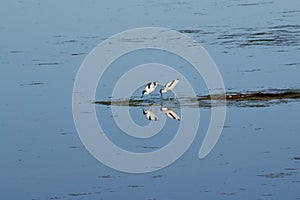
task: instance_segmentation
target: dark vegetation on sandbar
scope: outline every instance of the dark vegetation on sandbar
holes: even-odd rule
[[[249,107],[266,107],[275,104],[283,103],[287,103],[293,101],[298,101],[300,98],[300,89],[272,89],[268,90],[258,91],[234,92],[229,92],[224,95],[218,94],[198,96],[197,98],[192,98],[184,97],[177,99],[163,99],[159,97],[156,97],[148,99],[135,98],[125,99],[121,99],[102,101],[96,101],[92,103],[99,104],[109,106],[113,105],[116,106],[131,106],[135,107],[142,106],[164,106],[167,104],[171,107],[179,107],[184,106],[195,107],[204,107],[223,106],[226,99],[226,106]]]

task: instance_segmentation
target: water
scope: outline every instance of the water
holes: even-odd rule
[[[266,105],[265,107],[238,106],[232,105],[228,107],[225,125],[221,137],[212,152],[204,160],[199,160],[197,155],[210,119],[210,111],[208,107],[201,108],[201,126],[195,139],[188,151],[178,160],[167,168],[147,174],[129,174],[116,171],[101,164],[88,153],[77,135],[72,116],[72,92],[74,79],[82,61],[96,45],[111,35],[131,28],[149,26],[160,26],[178,30],[194,39],[204,46],[218,66],[228,92],[244,92],[271,89],[299,89],[300,85],[299,77],[300,3],[293,1],[174,1],[149,1],[142,3],[138,1],[122,2],[112,1],[104,3],[99,1],[45,2],[32,1],[2,1],[0,8],[0,30],[1,34],[0,63],[1,107],[0,122],[1,137],[0,194],[3,199],[139,199],[242,199],[300,199],[299,155],[299,100]],[[130,140],[129,136],[118,136],[119,129],[114,125],[109,106],[96,105],[98,117],[109,123],[114,134],[110,136],[112,140],[130,150],[141,151],[151,151],[164,145],[172,138],[173,127],[178,125],[177,121],[169,119],[164,134],[146,141]],[[148,123],[144,116],[140,107],[131,107],[129,111],[139,125]],[[141,56],[135,60],[133,55],[127,62],[137,64],[149,60],[148,54],[144,52],[145,57]],[[194,80],[194,84],[199,84],[198,95],[205,95],[207,91],[202,80]],[[108,96],[97,91],[97,100],[107,100]],[[180,61],[169,58],[165,64],[175,65]],[[152,53],[157,62],[166,56]],[[156,111],[161,118],[166,117],[157,107]],[[121,75],[116,71],[112,71],[115,75],[114,81]],[[174,109],[180,115],[180,110]]]

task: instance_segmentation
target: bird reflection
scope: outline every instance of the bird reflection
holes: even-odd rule
[[[180,118],[172,109],[164,107],[161,107],[161,110],[165,112],[165,113],[169,118],[174,119],[180,121]]]
[[[171,109],[166,107],[161,107],[160,110],[163,111],[166,115],[167,116],[172,119],[180,121],[180,117]],[[152,121],[156,121],[158,120],[158,116],[152,111],[151,110],[143,109],[143,113],[146,117],[148,120]]]
[[[157,115],[153,112],[149,110],[143,110],[143,114],[147,117],[148,120],[153,121],[157,121],[158,119]]]

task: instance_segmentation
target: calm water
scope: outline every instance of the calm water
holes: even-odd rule
[[[210,119],[210,108],[201,108],[201,125],[193,144],[183,156],[170,166],[159,171],[145,174],[131,174],[119,172],[106,167],[91,156],[80,141],[72,118],[72,93],[75,76],[83,60],[96,45],[111,35],[132,28],[148,26],[160,26],[178,30],[199,42],[210,54],[218,66],[223,78],[227,91],[233,92],[252,91],[267,89],[300,89],[300,2],[292,1],[235,1],[147,1],[143,3],[139,1],[122,2],[112,1],[105,3],[98,1],[55,1],[43,2],[31,1],[1,1],[0,6],[0,31],[1,35],[0,58],[1,72],[0,76],[1,100],[0,127],[1,139],[0,192],[2,199],[191,199],[300,199],[300,167],[299,100],[262,107],[241,107],[232,105],[228,107],[224,130],[215,148],[205,159],[199,160],[197,155]],[[100,122],[110,124],[107,131],[113,133],[109,137],[117,144],[130,150],[140,152],[160,148],[173,137],[172,133],[179,123],[170,119],[165,129],[166,134],[148,141],[132,140],[119,134],[120,130],[114,124],[109,106],[95,105]],[[157,62],[177,66],[185,64],[169,55],[160,55],[156,52],[144,52],[140,55],[128,55],[127,60],[120,59],[119,64],[134,65],[149,61],[149,56]],[[109,96],[109,87],[123,72],[111,69],[113,80],[103,80],[99,85],[96,100],[107,100]],[[139,107],[129,109],[137,124],[148,123]],[[199,85],[198,94],[206,94],[207,90],[202,80],[193,79],[193,84]],[[176,112],[181,113],[177,107]]]

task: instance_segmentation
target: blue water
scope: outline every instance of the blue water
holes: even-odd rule
[[[147,174],[132,174],[120,172],[107,167],[91,156],[79,139],[72,116],[72,95],[74,79],[81,64],[90,51],[102,41],[112,35],[132,28],[150,26],[160,26],[178,30],[196,40],[207,50],[218,66],[223,78],[227,91],[254,91],[271,88],[300,88],[300,23],[300,2],[288,1],[185,1],[116,1],[103,2],[99,1],[55,1],[43,2],[31,1],[1,1],[0,6],[0,31],[1,35],[0,58],[0,90],[1,94],[0,107],[1,160],[0,171],[0,193],[2,199],[184,199],[299,199],[300,175],[300,161],[294,158],[300,156],[299,113],[299,101],[283,103],[265,107],[228,107],[225,125],[221,137],[211,153],[204,160],[199,160],[197,156],[210,116],[210,108],[201,108],[201,125],[193,144],[181,158],[167,168]],[[163,146],[173,135],[164,134],[161,138],[154,138],[149,142],[131,142],[127,137],[124,144],[118,135],[113,135],[111,139],[129,149],[137,151],[149,151],[143,146],[158,147]],[[96,105],[97,114],[110,124],[115,134],[119,130],[114,125],[109,107]],[[139,108],[132,108],[132,115],[138,123],[147,123]],[[206,94],[202,80],[194,80],[199,86],[199,94]],[[134,64],[148,60],[141,57],[137,60],[132,57],[128,62]],[[172,132],[172,126],[178,122],[170,120],[165,132]],[[105,100],[109,97],[98,91],[96,99]],[[161,56],[156,56],[156,61],[162,61]],[[171,59],[167,64],[178,63]],[[118,77],[120,72],[111,71]]]

